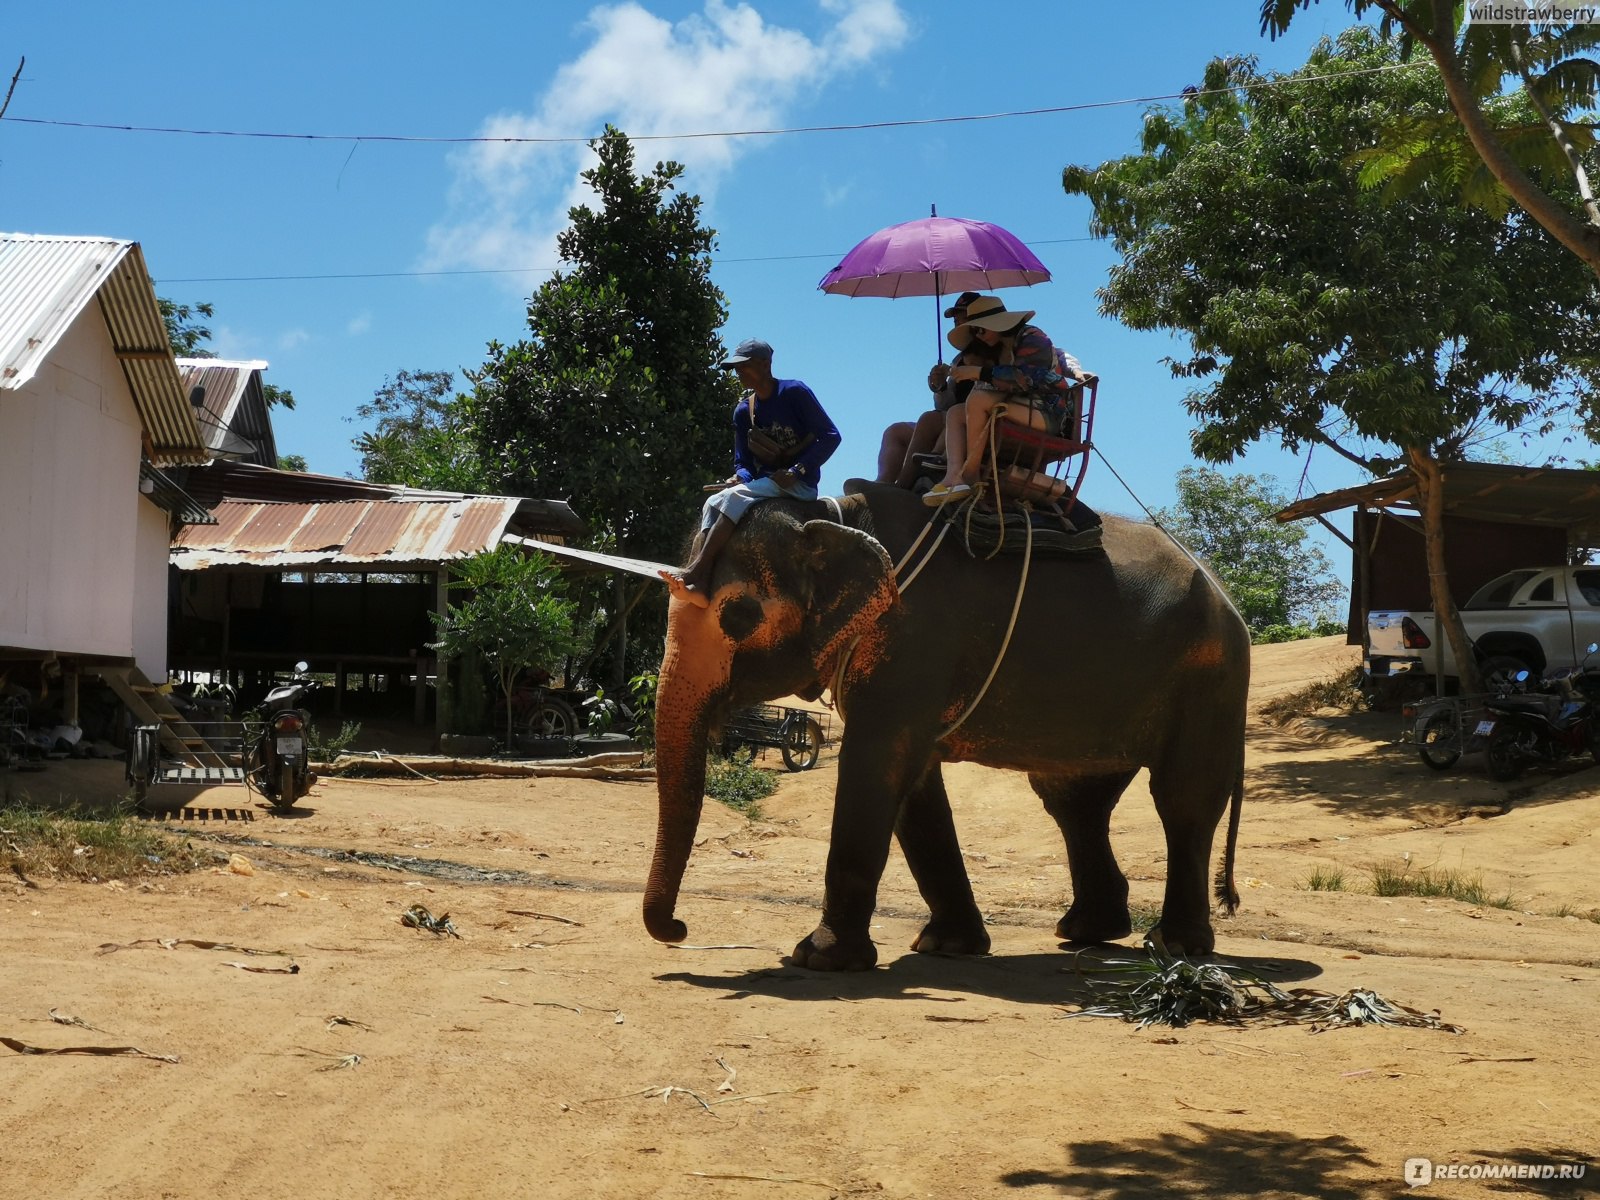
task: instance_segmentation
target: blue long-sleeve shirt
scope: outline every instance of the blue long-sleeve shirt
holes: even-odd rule
[[[797,380],[777,380],[773,396],[761,400],[748,391],[735,407],[733,420],[735,436],[734,466],[737,477],[745,483],[770,475],[776,470],[757,461],[748,446],[748,434],[752,426],[751,405],[755,410],[754,425],[785,447],[797,446],[810,433],[812,438],[789,468],[805,483],[818,487],[822,466],[840,445],[841,435],[807,385]]]

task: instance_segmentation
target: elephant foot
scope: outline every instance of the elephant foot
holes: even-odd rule
[[[1118,941],[1129,936],[1132,931],[1131,917],[1126,904],[1116,909],[1092,910],[1075,901],[1055,927],[1056,936],[1065,941],[1080,943],[1105,943]]]
[[[1197,924],[1172,922],[1163,918],[1150,931],[1148,938],[1172,957],[1193,958],[1213,954],[1215,946],[1214,931],[1208,921]]]
[[[969,955],[983,955],[990,951],[992,941],[979,916],[969,920],[933,919],[926,925],[911,945],[913,952]]]
[[[874,969],[877,961],[877,949],[869,937],[850,939],[840,937],[824,925],[819,925],[817,929],[798,944],[791,957],[794,965],[818,971],[862,971]]]

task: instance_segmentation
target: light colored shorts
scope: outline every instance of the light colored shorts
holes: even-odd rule
[[[732,485],[708,497],[703,506],[701,529],[708,529],[715,524],[719,515],[727,516],[736,525],[752,505],[766,499],[785,498],[800,500],[815,500],[818,495],[816,486],[798,482],[786,491],[769,477],[761,477],[751,482]]]

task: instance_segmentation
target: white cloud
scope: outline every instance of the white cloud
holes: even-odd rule
[[[775,127],[831,79],[863,67],[875,57],[904,43],[911,27],[897,0],[818,0],[833,24],[818,38],[770,23],[750,3],[706,0],[704,10],[675,23],[654,15],[636,0],[593,8],[582,26],[593,36],[588,48],[557,71],[529,113],[498,113],[485,120],[480,137],[553,138],[597,133],[609,121],[633,136]],[[593,198],[577,173],[592,164],[592,154],[584,144],[482,143],[454,157],[456,176],[445,217],[427,233],[427,267],[550,267],[556,265],[555,237],[566,225],[567,208]],[[705,196],[755,142],[751,139],[713,137],[651,142],[639,148],[640,165],[674,157],[691,169],[695,190]],[[525,292],[529,285],[526,276],[506,276]]]
[[[349,336],[359,336],[370,331],[373,325],[373,320],[370,312],[363,312],[348,321],[345,332]]]
[[[310,331],[303,328],[294,328],[285,331],[278,336],[277,343],[281,350],[292,350],[311,341],[313,337]]]

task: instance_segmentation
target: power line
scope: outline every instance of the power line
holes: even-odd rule
[[[1296,78],[1277,78],[1210,89],[1186,88],[1180,92],[993,113],[793,127],[656,134],[628,134],[630,142],[781,136],[794,134],[853,132],[979,122],[1062,114],[1270,88],[1361,76],[1432,65],[1416,62]],[[7,116],[6,121],[53,127],[119,132],[283,140],[429,144],[524,144],[537,145],[588,144],[598,135],[528,136],[436,136],[298,133],[149,126]]]
[[[191,284],[245,282],[322,281],[449,276],[470,276],[546,273],[556,272],[560,267],[529,267],[521,268],[467,269],[268,275],[159,278],[154,281],[163,284]],[[842,254],[808,254],[719,258],[713,257],[712,263],[740,264],[794,261],[840,261]],[[1080,243],[1103,240],[1091,237],[1025,240],[1029,246]]]

